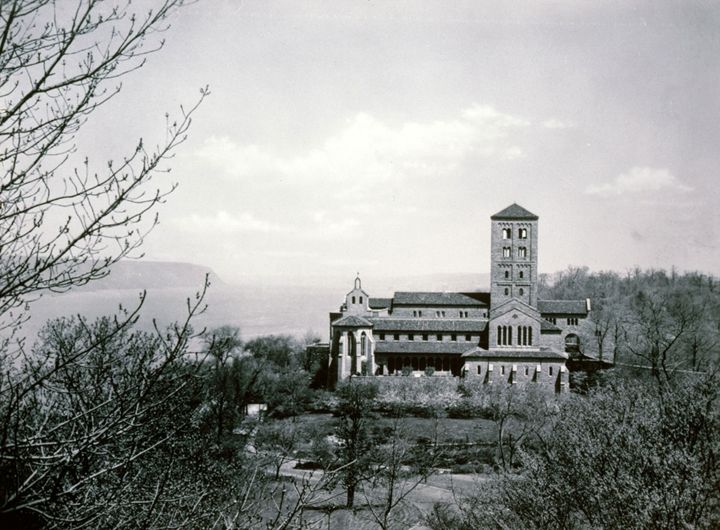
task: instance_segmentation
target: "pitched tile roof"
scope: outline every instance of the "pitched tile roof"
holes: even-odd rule
[[[368,320],[362,317],[354,315],[347,315],[331,323],[333,326],[354,327],[372,327],[372,323]]]
[[[578,314],[587,315],[587,304],[586,300],[538,300],[537,305],[538,309],[541,314]]]
[[[516,349],[501,349],[487,350],[477,347],[462,354],[463,358],[507,359],[508,358],[517,360],[528,359],[552,359],[556,360],[560,359],[565,360],[568,358],[566,354],[555,350],[547,349],[532,350]]]
[[[370,297],[368,301],[370,309],[382,309],[389,308],[392,303],[392,298],[376,298]]]
[[[465,342],[425,341],[377,341],[375,348],[375,353],[419,354],[446,354],[459,355],[471,348],[472,344]]]
[[[538,216],[530,212],[516,203],[511,205],[490,217],[493,220],[538,220]]]
[[[484,331],[487,325],[487,320],[473,319],[409,319],[380,317],[368,318],[373,324],[374,331],[421,331],[434,332],[441,331],[467,333],[474,332],[478,333]]]
[[[410,305],[455,306],[474,306],[485,307],[487,303],[469,294],[454,292],[396,292],[393,299],[393,305]]]

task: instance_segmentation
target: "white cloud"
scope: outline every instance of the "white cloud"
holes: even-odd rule
[[[564,121],[553,118],[546,120],[542,123],[543,127],[550,129],[566,129],[575,127],[575,123],[568,121]]]
[[[209,163],[235,177],[263,177],[269,182],[272,178],[307,183],[330,183],[360,189],[367,185],[394,180],[451,172],[465,159],[471,156],[508,160],[523,157],[523,151],[511,138],[512,133],[528,126],[529,122],[518,117],[502,113],[488,106],[474,105],[464,110],[456,119],[421,122],[407,122],[396,125],[387,123],[367,113],[359,113],[347,121],[345,127],[316,147],[297,155],[279,153],[270,147],[254,145],[239,145],[226,137],[210,137],[195,154],[203,163]]]
[[[279,232],[286,232],[290,231],[288,228],[259,219],[251,213],[245,212],[238,215],[221,210],[210,216],[194,214],[179,218],[171,219],[169,223],[185,232],[204,234],[228,234],[244,232],[258,232],[262,233]]]
[[[312,237],[321,239],[354,236],[360,235],[360,231],[361,223],[355,219],[350,218],[322,224],[318,224],[315,231],[310,233]]]
[[[587,188],[585,193],[599,195],[615,195],[650,192],[662,190],[671,190],[683,192],[689,192],[693,189],[679,181],[669,170],[656,168],[644,167],[633,167],[628,171],[619,175],[612,181],[597,185],[592,185]]]

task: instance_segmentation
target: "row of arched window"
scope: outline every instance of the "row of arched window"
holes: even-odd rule
[[[513,327],[501,325],[497,327],[497,342],[498,346],[508,346],[513,345]],[[517,345],[524,346],[528,346],[533,344],[533,331],[531,326],[517,326]]]
[[[523,346],[532,345],[533,339],[533,331],[531,326],[518,326],[518,344]]]
[[[497,331],[497,341],[498,345],[502,346],[507,345],[512,345],[512,337],[513,333],[512,326],[498,326]]]
[[[502,239],[512,239],[512,232],[511,228],[502,228]],[[527,228],[518,228],[518,239],[527,239],[528,233]]]

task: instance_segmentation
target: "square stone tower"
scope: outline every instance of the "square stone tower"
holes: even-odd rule
[[[537,307],[538,216],[530,212],[517,204],[514,203],[491,217],[491,305],[496,307],[511,299],[517,299],[533,307]]]

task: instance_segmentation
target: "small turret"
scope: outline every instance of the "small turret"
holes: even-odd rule
[[[369,314],[369,296],[362,288],[359,274],[358,272],[354,282],[354,288],[346,295],[345,304],[345,313],[349,315],[365,315]]]

